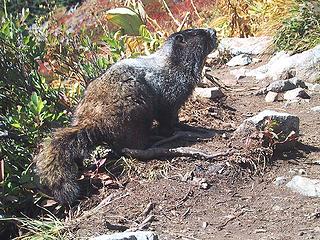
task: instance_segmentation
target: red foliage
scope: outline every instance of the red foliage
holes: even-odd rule
[[[159,25],[165,29],[176,30],[177,27],[162,5],[159,1],[156,1],[146,4],[145,9],[147,13],[151,18],[156,20]],[[173,15],[177,20],[182,21],[183,17],[185,16],[186,12],[190,12],[191,14],[190,18],[192,26],[197,25],[198,17],[197,17],[191,2],[191,0],[168,0],[166,1]],[[198,12],[206,11],[207,10],[212,10],[209,8],[214,6],[215,2],[214,0],[194,0],[193,2]]]

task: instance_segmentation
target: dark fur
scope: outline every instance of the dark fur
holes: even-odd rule
[[[133,59],[122,60],[112,66],[103,75],[92,82],[88,87],[84,97],[74,113],[74,119],[70,127],[59,129],[54,132],[51,140],[47,141],[41,151],[35,158],[36,167],[42,183],[46,187],[51,191],[55,199],[61,203],[71,203],[79,196],[79,188],[76,181],[77,175],[77,166],[76,162],[81,161],[87,156],[93,147],[104,142],[108,143],[110,147],[117,151],[125,147],[130,148],[142,149],[147,146],[149,139],[151,126],[154,119],[159,122],[161,134],[167,135],[171,134],[177,120],[178,110],[191,94],[200,78],[206,56],[215,48],[216,38],[214,30],[192,29],[172,34],[158,51],[150,56]]]

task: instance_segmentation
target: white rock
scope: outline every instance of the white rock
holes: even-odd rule
[[[93,237],[89,239],[91,240],[158,240],[158,236],[153,232],[149,231],[137,231],[135,232],[125,232],[117,233],[109,235],[102,235],[97,237]]]
[[[304,177],[297,175],[298,176],[294,176],[291,181],[286,184],[287,187],[294,191],[306,196],[315,197],[320,197],[320,180],[318,179],[312,179],[305,177]]]
[[[277,121],[279,130],[280,130],[285,134],[287,135],[293,131],[298,135],[299,133],[299,119],[297,116],[282,112],[278,112],[271,110],[264,110],[256,115],[247,119],[237,128],[236,132],[240,132],[245,131],[248,125],[246,124],[250,123],[255,125],[260,130],[264,128],[267,120],[269,119]]]
[[[219,87],[203,88],[197,87],[196,89],[195,87],[194,94],[195,96],[199,96],[204,98],[215,99],[223,97],[224,95],[220,88]]]
[[[307,80],[312,82],[318,79],[320,75],[319,70],[317,67],[320,63],[320,44],[314,48],[297,54],[291,55],[283,51],[279,52],[273,57],[270,60],[267,64],[247,72],[246,76],[256,77],[257,80],[259,80],[267,78],[271,78],[275,80],[279,79],[280,76],[287,71],[294,70],[296,73],[296,77],[302,80]]]
[[[287,180],[287,178],[283,176],[279,176],[281,177],[277,177],[274,181],[273,183],[277,186],[279,186],[285,184]]]
[[[320,112],[320,106],[317,106],[310,109],[315,112]]]
[[[280,93],[269,91],[266,96],[265,99],[266,102],[274,102],[278,100],[279,94]]]
[[[285,91],[284,98],[286,100],[293,100],[299,98],[306,99],[310,99],[310,97],[303,88],[295,88],[295,89],[287,91],[286,93]]]
[[[252,63],[257,63],[262,62],[262,59],[258,58],[252,58]]]
[[[248,38],[222,38],[220,42],[218,48],[219,49],[223,51],[225,50],[229,50],[232,55],[246,54],[255,55],[259,55],[265,53],[268,49],[271,44],[272,46],[272,37],[250,37]]]
[[[320,106],[316,106],[316,107],[311,108],[311,110],[316,112],[320,112]]]
[[[312,162],[315,163],[313,164],[320,165],[320,160],[317,160]]]
[[[252,62],[252,58],[249,55],[245,54],[242,54],[238,55],[234,57],[228,62],[225,64],[230,67],[239,66],[244,66],[250,64]]]
[[[315,92],[320,92],[320,84],[314,84],[308,83],[308,85],[307,85],[309,90]]]

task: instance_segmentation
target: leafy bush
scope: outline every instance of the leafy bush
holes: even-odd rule
[[[297,4],[291,9],[291,16],[285,20],[281,28],[275,36],[274,41],[279,51],[280,50],[291,50],[295,52],[300,52],[314,47],[320,43],[320,1],[314,1],[296,0]]]
[[[111,64],[124,57],[131,57],[155,51],[162,40],[161,35],[149,32],[143,24],[138,28],[139,36],[133,36],[122,35],[121,31],[106,33],[102,36],[96,36],[94,32],[83,31],[76,36],[63,30],[57,34],[48,34],[48,30],[35,24],[29,27],[29,11],[23,9],[19,15],[4,14],[0,23],[0,158],[4,160],[5,178],[1,179],[0,200],[0,215],[11,216],[19,216],[20,212],[24,212],[29,216],[35,215],[33,205],[39,202],[41,196],[37,193],[36,186],[37,180],[33,171],[32,158],[33,153],[37,151],[37,145],[50,131],[54,127],[63,126],[69,122],[69,112],[77,102],[87,84],[105,71]],[[1,221],[0,223],[0,236],[1,234]]]
[[[5,174],[5,178],[1,179],[0,200],[0,213],[7,215],[14,215],[22,211],[32,211],[31,204],[37,201],[34,190],[36,181],[32,169],[31,157],[39,140],[45,136],[53,126],[60,126],[67,122],[68,118],[64,106],[60,104],[59,89],[55,89],[49,86],[43,77],[38,74],[38,61],[42,59],[45,53],[45,43],[37,38],[29,31],[29,27],[25,22],[28,16],[28,11],[23,11],[20,17],[6,16],[1,19],[0,30],[0,121],[0,132],[2,133],[0,139],[0,154],[1,158],[4,162]]]
[[[0,11],[3,14],[11,13],[9,14],[15,15],[19,14],[27,8],[30,9],[30,15],[28,19],[27,20],[28,23],[33,23],[36,18],[40,16],[45,16],[58,6],[70,6],[75,4],[81,1],[82,0],[26,0],[4,0],[2,5],[2,2],[0,6]]]

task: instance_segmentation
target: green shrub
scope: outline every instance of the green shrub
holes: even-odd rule
[[[296,52],[300,52],[314,47],[320,43],[320,2],[316,1],[296,0],[297,4],[293,7],[291,11],[291,15],[288,19],[284,21],[283,25],[273,39],[278,50],[290,50]]]
[[[28,12],[24,11],[19,17],[8,16],[1,19],[0,28],[0,134],[0,155],[2,160],[4,160],[5,178],[1,183],[0,196],[0,214],[9,216],[18,214],[22,211],[31,211],[33,205],[37,200],[35,188],[35,178],[32,169],[32,154],[35,150],[38,142],[45,136],[53,126],[61,126],[67,122],[68,118],[65,108],[60,102],[59,89],[55,89],[49,86],[43,77],[39,75],[37,61],[42,59],[45,53],[45,43],[31,33],[28,26],[25,22]]]

